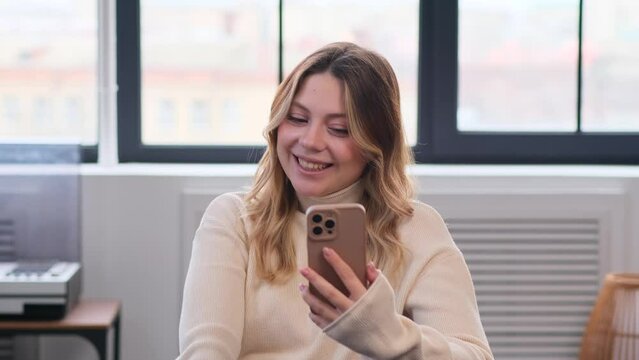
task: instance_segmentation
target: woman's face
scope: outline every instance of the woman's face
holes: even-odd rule
[[[287,115],[277,129],[277,153],[281,166],[299,196],[323,196],[340,190],[354,183],[362,174],[367,162],[349,132],[348,123],[344,101],[344,83],[329,73],[312,74],[304,80],[300,86]]]

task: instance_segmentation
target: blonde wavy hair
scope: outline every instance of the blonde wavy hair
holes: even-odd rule
[[[263,132],[267,142],[267,148],[259,163],[252,188],[245,198],[249,219],[254,223],[249,238],[255,248],[258,276],[270,282],[282,282],[296,271],[296,254],[291,232],[292,220],[300,206],[295,191],[280,164],[276,150],[278,126],[286,117],[294,97],[302,82],[311,75],[328,72],[342,81],[345,87],[345,104],[350,134],[358,145],[368,162],[361,178],[364,190],[362,202],[366,209],[368,238],[367,257],[375,262],[379,268],[390,270],[394,273],[402,265],[406,251],[399,237],[398,227],[403,218],[411,216],[413,211],[410,201],[413,195],[412,183],[406,173],[406,167],[413,162],[412,154],[405,140],[401,118],[399,88],[395,74],[387,60],[376,53],[351,43],[340,42],[330,44],[318,50],[303,60],[279,86],[272,104],[269,123]]]

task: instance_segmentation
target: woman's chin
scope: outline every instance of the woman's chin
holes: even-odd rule
[[[319,189],[307,189],[301,188],[300,190],[296,189],[296,193],[298,196],[307,197],[321,197],[329,194],[319,191],[317,190]]]
[[[319,184],[307,183],[300,183],[292,182],[293,187],[295,191],[298,196],[307,197],[319,197],[330,194],[326,190],[325,186],[319,186]]]

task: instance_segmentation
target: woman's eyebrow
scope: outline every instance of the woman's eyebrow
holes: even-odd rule
[[[310,110],[306,107],[297,101],[293,101],[291,105],[291,107],[297,107],[299,108],[303,111],[310,114]],[[344,113],[330,113],[325,116],[325,118],[342,118],[342,117],[346,118],[348,116]]]
[[[291,107],[297,107],[306,112],[309,112],[308,108],[307,108],[303,105],[297,101],[293,101],[291,105]]]

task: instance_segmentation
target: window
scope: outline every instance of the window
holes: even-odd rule
[[[419,0],[406,0],[399,3],[388,0],[357,0],[324,2],[261,0],[228,1],[160,0],[118,1],[118,65],[119,157],[121,161],[194,162],[256,162],[265,142],[261,132],[268,122],[271,102],[280,79],[304,56],[326,43],[341,40],[354,41],[383,53],[389,58],[401,80],[403,96],[402,106],[407,119],[409,139],[415,144],[417,131],[417,85]],[[153,131],[151,124],[155,119],[153,107],[159,98],[175,100],[177,130],[164,136]],[[211,126],[194,132],[195,124]],[[379,26],[382,19],[386,19],[385,26]]]
[[[9,136],[16,136],[19,132],[18,124],[20,123],[20,119],[21,115],[19,102],[17,97],[13,95],[5,95],[3,99],[2,120],[5,123],[3,127]]]
[[[639,102],[634,101],[639,85],[639,73],[634,69],[639,57],[639,6],[632,1],[534,0],[420,0],[356,0],[315,2],[299,0],[242,1],[150,0],[117,1],[119,158],[124,162],[256,162],[264,143],[261,133],[267,121],[271,101],[278,81],[303,57],[327,42],[346,40],[377,50],[388,58],[398,75],[402,96],[402,109],[408,137],[418,162],[453,163],[635,163],[639,156]],[[172,123],[172,130],[161,131],[162,122]]]
[[[197,133],[201,133],[201,131],[210,131],[211,125],[211,117],[210,110],[208,102],[201,100],[195,100],[191,105],[191,128],[193,132],[191,136],[196,136]]]
[[[247,162],[247,156],[265,143],[261,134],[278,81],[279,5],[276,0],[215,1],[181,0],[119,1],[117,5],[118,27],[118,79],[119,156],[121,161],[224,162]],[[173,100],[176,131],[166,135],[152,130],[152,123],[157,119],[152,108],[160,99]],[[238,131],[227,132],[230,119],[225,119],[224,104],[229,101],[243,111],[232,111],[242,117],[233,126],[242,125]],[[194,124],[211,126],[207,129],[195,130]],[[124,118],[136,120],[128,123],[123,122]],[[208,105],[199,103],[203,98]]]
[[[639,5],[626,1],[621,2],[564,0],[550,1],[462,0],[452,2],[422,1],[422,25],[420,29],[421,67],[420,137],[426,144],[415,147],[417,160],[428,162],[463,163],[636,163],[639,158],[639,127],[637,119],[639,103],[630,99],[635,97],[639,83],[630,63],[636,62],[639,37],[635,36],[639,14]]]
[[[51,103],[48,97],[41,96],[35,99],[32,107],[33,111],[31,120],[30,125],[32,133],[37,134],[41,132],[47,132],[56,126],[55,121],[58,118],[52,108]]]
[[[81,126],[84,115],[81,102],[78,98],[67,98],[64,103],[65,109],[65,113],[63,118],[65,122],[65,126],[70,127]]]
[[[546,1],[525,0],[513,1],[476,0],[465,0],[460,2],[459,16],[458,67],[459,74],[458,91],[457,126],[461,132],[523,132],[540,131],[572,132],[576,130],[577,59],[578,23],[578,0]]]
[[[591,0],[584,3],[585,43],[583,61],[583,77],[584,81],[582,117],[584,131],[617,132],[639,132],[639,103],[636,98],[639,91],[639,71],[636,66],[639,62],[639,3],[632,1],[620,1],[610,2],[599,0]]]
[[[242,122],[243,117],[240,113],[240,108],[235,100],[231,99],[228,99],[223,102],[221,118],[223,122],[221,132],[230,138],[237,136],[241,134],[244,127],[244,125]]]
[[[186,130],[192,118],[187,111],[178,111],[174,120],[179,131],[170,134],[170,140],[165,137],[147,133],[144,125],[142,137],[144,145],[161,145],[169,142],[186,145],[201,145],[264,144],[260,130],[263,120],[268,113],[278,80],[277,46],[278,42],[278,5],[276,1],[253,0],[240,2],[183,0],[140,0],[140,8],[142,123],[152,121],[149,108],[157,97],[168,98],[180,104],[189,104],[201,98],[208,98],[214,103],[221,103],[230,97],[246,110],[244,114],[247,125],[240,136],[229,137],[223,129],[227,120],[217,115],[211,118],[216,131],[208,131],[207,137]]]
[[[84,161],[95,161],[97,137],[97,62],[98,30],[97,1],[75,0],[53,0],[47,1],[25,0],[0,2],[0,144],[15,143],[51,143],[68,142],[84,144]],[[64,110],[70,97],[74,99],[76,109],[85,108],[86,112],[82,115]]]

